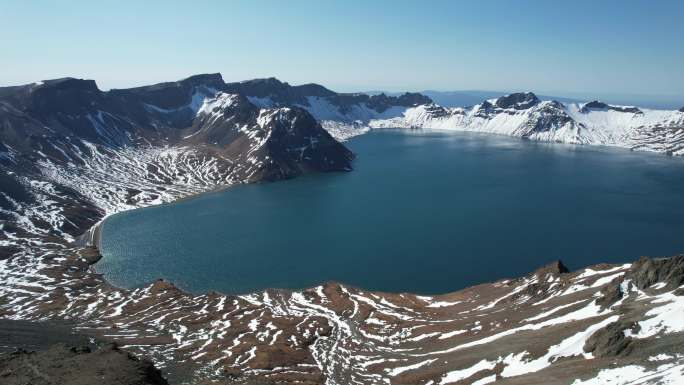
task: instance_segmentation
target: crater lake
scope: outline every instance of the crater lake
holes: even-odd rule
[[[309,175],[286,181],[241,185],[168,204],[120,213],[109,217],[103,224],[101,245],[103,258],[95,267],[113,284],[124,288],[139,287],[161,277],[192,293],[214,290],[226,293],[246,293],[269,288],[307,288],[329,280],[373,290],[433,294],[453,291],[470,285],[521,275],[560,258],[571,270],[600,262],[628,262],[642,255],[669,256],[684,252],[684,158],[617,149],[536,142],[507,137],[479,134],[402,130],[375,130],[345,142],[357,155],[352,172]]]

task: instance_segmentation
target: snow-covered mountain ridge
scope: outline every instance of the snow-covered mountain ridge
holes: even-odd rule
[[[679,110],[658,110],[626,106],[610,105],[596,100],[585,103],[564,103],[553,100],[540,100],[533,92],[517,93],[483,101],[471,107],[446,108],[433,103],[429,97],[416,93],[406,93],[398,96],[353,94],[339,94],[314,84],[295,86],[270,78],[228,84],[227,88],[243,94],[255,104],[264,107],[295,106],[305,109],[320,122],[322,126],[338,139],[342,140],[364,133],[373,128],[416,128],[481,132],[513,136],[536,140],[574,144],[605,145],[677,155],[684,155],[684,107]]]
[[[641,109],[633,106],[615,106],[596,101],[585,103],[564,104],[556,101],[541,101],[532,93],[517,93],[496,99],[488,100],[474,106],[465,108],[446,108],[433,104],[422,105],[405,109],[402,113],[390,118],[378,118],[369,120],[368,125],[373,128],[395,127],[482,132],[520,137],[535,140],[577,144],[589,144],[615,146],[638,150],[654,151],[674,155],[684,155],[684,113],[676,111]]]

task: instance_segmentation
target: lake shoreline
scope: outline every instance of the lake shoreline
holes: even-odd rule
[[[655,285],[636,290],[622,283],[632,281],[638,284],[647,276],[668,277],[660,271],[680,271],[675,267],[684,257],[644,259],[626,264],[595,264],[571,272],[560,262],[488,283],[484,281],[438,295],[375,291],[334,282],[299,290],[269,288],[237,295],[209,291],[199,294],[180,289],[170,280],[156,280],[132,289],[118,288],[87,263],[94,257],[77,250],[67,249],[40,263],[36,271],[20,268],[20,273],[32,272],[29,282],[12,281],[18,290],[28,294],[4,308],[5,316],[37,320],[67,318],[76,321],[78,333],[102,341],[119,343],[125,351],[152,359],[172,380],[191,375],[204,379],[236,378],[246,383],[255,383],[267,377],[286,383],[354,379],[361,383],[370,376],[388,382],[396,380],[423,383],[444,377],[451,370],[470,367],[483,359],[496,364],[483,375],[501,376],[515,366],[502,358],[525,351],[528,359],[538,359],[536,352],[547,352],[567,339],[577,335],[592,342],[601,331],[611,331],[608,321],[641,322],[645,312],[662,312],[668,307],[652,300],[672,294],[672,284],[664,277]],[[651,351],[640,346],[680,353],[682,340],[674,333],[666,338],[644,338],[624,357],[603,357],[600,349],[594,351],[595,359],[586,361],[582,353],[550,361],[547,369],[525,373],[522,381],[541,382],[550,374],[568,383],[577,378],[590,378],[603,368],[640,363],[648,364]],[[94,246],[102,246],[105,216],[85,233]],[[179,198],[171,203],[192,199],[215,190]],[[465,348],[473,362],[463,360]],[[406,354],[418,348],[421,354]]]
[[[646,222],[657,220],[646,202],[634,206],[634,199],[640,195],[664,196],[675,204],[672,191],[652,191],[650,177],[638,174],[642,167],[649,176],[654,169],[668,178],[680,163],[665,157],[610,148],[557,145],[491,135],[434,131],[417,133],[400,129],[373,131],[354,140],[352,148],[359,154],[354,172],[341,175],[313,175],[277,183],[246,184],[237,191],[214,190],[175,201],[144,213],[119,217],[110,224],[104,246],[108,255],[120,255],[123,262],[103,260],[105,267],[97,269],[126,287],[138,287],[154,280],[153,270],[197,295],[214,290],[238,295],[276,287],[298,290],[327,281],[344,282],[371,290],[433,294],[447,293],[478,283],[516,275],[549,262],[548,256],[567,260],[573,268],[593,265],[597,261],[621,263],[644,254],[671,255],[684,249],[669,237],[678,227],[664,228],[661,236],[659,221],[646,227]],[[623,241],[625,233],[638,232],[657,247],[632,248],[634,241]],[[532,234],[554,223],[556,236],[538,239]],[[418,269],[409,269],[417,255],[430,255]],[[259,265],[274,273],[262,274],[249,259],[259,254]],[[614,186],[629,186],[634,195],[619,193]],[[598,210],[591,210],[590,199],[603,202]],[[473,270],[468,277],[459,272],[462,264]],[[623,222],[622,211],[640,221]],[[677,204],[668,218],[676,225]],[[326,215],[306,214],[318,206]],[[286,259],[282,250],[301,250]],[[357,274],[355,266],[365,266],[368,271]],[[414,275],[430,277],[429,281],[412,279]],[[506,244],[509,251],[505,253],[497,244]],[[126,271],[136,272],[135,278],[124,275]],[[195,275],[205,277],[195,286]],[[383,263],[392,254],[393,264]],[[402,233],[394,242],[384,241]],[[144,254],[146,258],[135,258],[135,252]],[[433,181],[429,183],[415,183],[417,179]],[[264,242],[246,242],[257,237]]]

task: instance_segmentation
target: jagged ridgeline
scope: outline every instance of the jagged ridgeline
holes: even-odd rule
[[[3,152],[10,154],[31,152],[36,156],[60,162],[81,162],[80,156],[90,152],[87,143],[114,149],[130,146],[202,146],[203,153],[225,161],[220,163],[240,177],[270,178],[274,179],[296,175],[306,169],[325,170],[350,170],[351,153],[327,134],[305,110],[291,106],[287,108],[261,109],[248,101],[244,95],[230,92],[236,87],[224,83],[219,74],[194,76],[181,81],[129,89],[100,91],[94,81],[68,78],[46,81],[36,84],[0,89]],[[248,153],[252,157],[247,166],[241,162]]]

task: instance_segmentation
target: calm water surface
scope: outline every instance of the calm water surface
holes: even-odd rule
[[[103,226],[103,259],[95,267],[113,283],[123,287],[138,287],[161,276],[194,293],[216,290],[228,293],[244,293],[269,287],[302,288],[333,280],[373,290],[436,293],[452,291],[476,283],[520,275],[558,258],[574,269],[594,263],[630,261],[641,255],[660,256],[684,252],[684,159],[615,149],[538,143],[512,138],[462,133],[413,132],[401,130],[381,130],[352,139],[348,144],[358,155],[353,172],[309,176],[283,182],[245,185],[167,205],[121,213],[108,219]]]

